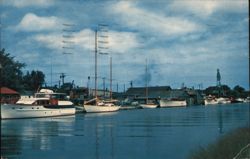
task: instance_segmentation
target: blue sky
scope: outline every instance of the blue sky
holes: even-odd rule
[[[107,38],[103,39],[99,35],[99,40],[105,41],[105,50],[99,49],[100,52],[108,52],[109,55],[98,55],[98,76],[109,78],[109,56],[112,56],[114,85],[119,84],[119,90],[123,91],[123,85],[129,88],[129,81],[133,81],[133,86],[144,86],[145,64],[147,58],[149,71],[149,86],[156,86],[169,85],[173,88],[180,88],[183,82],[187,87],[193,87],[198,88],[199,83],[205,87],[216,85],[216,71],[219,67],[221,74],[221,82],[233,88],[236,84],[249,89],[249,33],[248,0],[242,0],[156,0],[35,0],[1,0],[1,46],[16,59],[27,64],[25,70],[40,70],[45,73],[47,84],[58,84],[60,73],[66,73],[65,81],[70,83],[73,79],[76,85],[87,86],[87,76],[94,77],[94,30],[98,28],[98,24],[108,24],[108,32],[102,32]],[[102,88],[102,80],[99,79],[99,88]],[[72,38],[63,38],[65,34],[70,35]],[[62,42],[70,40],[74,43],[70,44]],[[71,33],[62,30],[75,30]],[[93,78],[91,78],[91,86],[93,87]],[[62,54],[67,51],[73,54]],[[62,47],[70,47],[70,49]]]

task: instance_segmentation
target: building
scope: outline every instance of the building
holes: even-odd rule
[[[148,98],[159,98],[165,96],[171,89],[171,87],[167,86],[158,86],[154,87],[148,87]],[[127,97],[134,98],[140,98],[145,97],[146,88],[144,87],[132,87],[128,89],[125,94]]]
[[[14,90],[11,89],[6,87],[1,87],[0,91],[1,95],[1,104],[13,104],[17,102],[20,98],[20,94]]]
[[[75,105],[82,105],[84,102],[84,100],[88,99],[88,93],[89,95],[88,88],[84,87],[78,87],[76,88],[71,89],[69,93],[70,99]]]
[[[169,86],[158,86],[154,87],[148,87],[148,99],[154,100],[158,100],[162,98],[171,99],[184,99],[186,100],[188,105],[198,105],[203,104],[203,99],[200,91],[192,89],[184,88],[186,89],[171,89],[171,87]],[[145,92],[146,88],[144,87],[132,87],[134,88],[129,88],[125,94],[127,98],[128,98],[132,100],[140,100],[145,99]]]

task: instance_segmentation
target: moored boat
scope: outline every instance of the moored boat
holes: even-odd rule
[[[84,108],[87,113],[93,113],[108,112],[118,111],[120,107],[120,106],[115,105],[114,102],[116,101],[98,101],[98,99],[94,99],[92,100],[88,103],[95,102],[91,104],[84,104]]]
[[[250,103],[250,97],[248,97],[244,99],[244,103]]]
[[[105,112],[109,112],[118,111],[120,107],[121,106],[109,105],[84,105],[85,111],[88,113],[96,113]]]
[[[151,104],[147,103],[148,104],[140,104],[140,107],[145,109],[150,108],[148,109],[152,108],[155,108],[159,105],[155,104]]]
[[[206,97],[205,97],[204,101],[205,105],[213,105],[218,104],[218,101],[216,97],[210,95]]]
[[[159,105],[152,102],[149,102],[148,95],[148,73],[147,62],[147,58],[146,61],[146,66],[145,73],[146,79],[145,86],[146,84],[145,91],[145,96],[146,98],[145,103],[140,104],[140,107],[146,109],[144,108],[148,109],[146,108],[152,109],[150,108],[155,108]]]
[[[112,99],[112,58],[110,55],[110,100],[106,101],[104,100],[100,101],[97,96],[97,51],[97,29],[95,32],[95,98],[91,100],[84,103],[84,108],[87,113],[94,113],[109,112],[118,111],[120,107],[114,104],[115,100]]]
[[[218,104],[226,104],[231,103],[231,100],[228,98],[221,97],[217,99]]]
[[[243,103],[244,101],[244,99],[242,98],[234,98],[236,99],[232,98],[231,101],[231,103]]]
[[[182,99],[184,100],[180,99],[160,99],[159,104],[160,102],[160,107],[183,107],[187,106],[187,104],[186,100]]]
[[[55,93],[52,91],[43,92],[41,91],[46,91],[44,90],[40,91],[42,92],[36,93],[34,97],[30,98],[21,99],[15,104],[5,104],[1,105],[1,119],[5,119],[24,118],[31,118],[46,117],[59,116],[70,115],[74,115],[75,113],[75,107],[74,107],[72,102],[71,102],[66,99],[66,95],[63,93]]]

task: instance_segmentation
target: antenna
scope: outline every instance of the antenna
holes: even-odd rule
[[[99,32],[98,39],[99,37],[98,44],[99,44],[98,47],[99,51],[97,52],[101,55],[109,55],[108,50],[109,49],[108,44],[109,44],[108,37],[108,25],[106,24],[98,24],[98,28]],[[110,100],[112,100],[112,58],[110,55]],[[105,84],[105,78],[104,80],[104,86]],[[105,93],[105,88],[104,91]]]
[[[69,24],[65,23],[61,25],[63,25],[62,33],[63,31],[62,39],[63,37],[62,43],[62,47],[63,51],[62,54],[66,54],[69,55],[74,53],[72,53],[74,49],[74,48],[75,47],[71,46],[75,44],[74,37],[73,33],[76,32],[73,28],[74,26],[75,28],[75,24]]]

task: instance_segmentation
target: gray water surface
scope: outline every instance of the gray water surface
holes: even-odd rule
[[[94,159],[182,159],[186,158],[195,150],[201,146],[205,146],[213,142],[231,130],[245,126],[249,126],[249,103],[243,104],[234,104],[211,106],[198,106],[183,108],[171,108],[141,109],[131,110],[108,113],[79,114],[72,116],[49,118],[26,119],[4,120],[1,121],[1,158],[18,158],[43,159],[47,158],[56,159],[75,159],[79,158]]]

